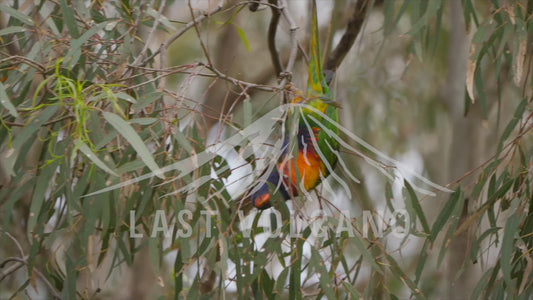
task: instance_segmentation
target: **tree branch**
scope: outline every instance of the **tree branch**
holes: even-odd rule
[[[6,258],[1,264],[0,262],[0,268],[3,268],[7,263],[11,262],[15,262],[19,263],[15,265],[4,272],[3,273],[1,278],[0,279],[2,280],[21,267],[25,265],[26,267],[28,264],[27,260],[26,262],[27,255],[26,258],[10,257]],[[33,267],[32,271],[39,277],[48,288],[55,299],[61,299],[60,295],[56,290],[54,286],[48,280],[36,267]]]
[[[204,43],[201,37],[200,28],[199,30],[198,24],[194,15],[194,12],[192,7],[191,0],[188,1],[188,6],[191,14],[193,25],[198,37],[200,44],[208,63],[210,66],[214,66],[210,57],[207,47]]]
[[[249,4],[249,10],[253,12],[257,11],[258,8],[260,4],[260,0],[252,0],[252,3]]]
[[[162,1],[159,8],[157,13],[157,17],[154,17],[154,21],[151,29],[145,41],[144,46],[140,53],[138,55],[133,63],[133,65],[137,65],[145,56],[147,52],[153,38],[155,34],[165,7],[165,3],[166,2]]]
[[[332,54],[327,61],[325,65],[326,70],[336,71],[339,66],[346,55],[351,48],[355,41],[361,29],[367,14],[371,1],[369,0],[358,0],[356,4],[352,15],[346,27],[346,30],[341,39],[339,43],[334,50]]]
[[[148,57],[138,64],[136,66],[144,66],[150,61],[164,49],[168,49],[173,42],[175,41],[185,33],[191,28],[205,19],[212,15],[222,11],[223,7],[219,5],[211,11],[202,14],[194,18],[195,19],[186,24],[184,28],[177,32],[173,35],[167,40],[156,50]]]
[[[253,4],[255,1],[242,1],[226,7],[220,4],[208,12],[204,12],[196,16],[192,15],[193,19],[189,22],[180,30],[175,33],[170,37],[157,49],[149,56],[142,61],[135,65],[137,66],[144,66],[156,56],[160,54],[164,49],[168,49],[173,42],[175,41],[190,29],[196,26],[194,24],[199,24],[211,16],[220,12],[224,12],[246,4]],[[264,5],[273,6],[268,3],[262,3]]]
[[[270,54],[275,71],[276,76],[279,76],[282,71],[282,67],[278,52],[277,52],[275,40],[277,29],[279,23],[280,15],[281,15],[279,9],[275,6],[277,6],[277,0],[269,0],[269,4],[276,5],[271,7],[272,13],[272,17],[270,21],[268,33],[268,45]]]

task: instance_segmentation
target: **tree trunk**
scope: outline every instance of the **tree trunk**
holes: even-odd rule
[[[451,148],[449,154],[449,162],[448,181],[453,182],[462,177],[465,173],[479,165],[486,154],[485,148],[483,146],[485,133],[482,127],[482,115],[479,104],[472,105],[468,116],[464,116],[465,108],[465,88],[470,42],[470,38],[467,34],[461,0],[452,0],[450,17],[451,31],[451,37],[449,53],[449,73],[444,95],[448,107],[450,120],[452,124]],[[469,298],[474,283],[473,279],[473,269],[468,266],[468,255],[472,240],[473,232],[467,230],[452,240],[449,246],[447,272],[446,276],[450,286],[446,287],[449,299],[462,299]],[[463,222],[468,213],[469,205],[469,199],[465,199],[463,210],[459,223]],[[462,181],[462,186],[469,186],[468,180],[473,180],[472,176]]]

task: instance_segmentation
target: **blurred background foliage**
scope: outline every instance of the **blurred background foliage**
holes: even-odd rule
[[[300,46],[290,76],[297,87],[305,87],[311,1],[125,0],[120,1],[14,0],[0,3],[0,298],[127,299],[206,298],[404,298],[528,298],[533,292],[532,96],[533,0],[375,0],[317,0],[324,58],[329,58],[360,1],[368,2],[369,8],[358,16],[365,20],[357,39],[337,70],[333,86],[340,105],[341,124],[352,133],[427,178],[454,191],[428,196],[417,193],[407,179],[386,166],[374,167],[366,159],[380,159],[344,132],[343,138],[362,155],[342,148],[341,157],[347,168],[336,167],[339,175],[350,186],[351,198],[332,182],[332,191],[319,187],[313,198],[274,204],[281,212],[281,236],[269,238],[264,225],[276,220],[268,210],[242,223],[237,213],[239,195],[254,182],[254,175],[240,171],[235,154],[254,143],[235,148],[233,157],[221,155],[208,146],[216,145],[283,103],[280,81],[268,47],[269,26],[273,15],[280,14],[275,42],[282,69],[286,70],[294,40]],[[362,212],[371,211],[378,223],[384,212],[406,208],[411,220],[409,235],[398,239],[387,224],[383,235],[363,232],[369,225]],[[167,237],[149,235],[161,220],[160,209],[171,223],[184,217],[188,222],[177,222]],[[325,235],[312,236],[313,211],[321,208],[328,214],[320,219]],[[181,160],[195,166],[193,173],[170,167]],[[338,226],[351,227],[356,235],[335,234]],[[291,225],[300,221],[299,237],[290,237]],[[247,174],[246,178],[229,185],[231,174]],[[260,169],[261,165],[251,156],[246,166]],[[361,182],[356,184],[344,171],[348,168]],[[181,237],[178,230],[191,230],[192,237]],[[110,186],[110,191],[87,196]]]

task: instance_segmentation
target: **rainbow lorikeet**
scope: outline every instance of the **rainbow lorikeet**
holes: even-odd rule
[[[289,86],[288,90],[293,94],[292,104],[294,105],[289,112],[289,116],[295,116],[298,123],[296,131],[297,145],[297,152],[292,156],[288,154],[286,150],[281,160],[255,192],[251,196],[252,204],[259,209],[265,209],[271,206],[272,197],[276,194],[281,195],[285,201],[298,195],[298,191],[302,189],[308,191],[313,189],[320,183],[323,178],[327,177],[337,162],[337,151],[340,145],[335,138],[339,132],[338,127],[331,123],[327,119],[338,122],[338,106],[334,100],[334,95],[330,91],[326,77],[322,70],[317,21],[316,1],[313,1],[312,30],[310,46],[308,77],[308,85],[306,93]],[[284,141],[284,148],[289,145],[287,136]]]

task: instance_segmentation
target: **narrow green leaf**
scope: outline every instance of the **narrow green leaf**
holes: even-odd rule
[[[302,258],[303,244],[303,240],[299,238],[291,238],[291,248],[293,249],[291,255],[291,261],[292,263],[290,267],[289,292],[289,299],[302,299],[302,295],[300,287],[301,285],[301,270]]]
[[[386,181],[385,186],[385,198],[387,207],[392,211],[395,211],[392,201],[394,200],[394,197],[391,184],[390,185],[390,181]],[[407,226],[409,226],[408,224]]]
[[[46,122],[56,113],[60,106],[50,106],[45,109],[32,120],[27,126],[23,127],[21,131],[17,133],[11,146],[18,151],[28,139],[37,133],[40,127]]]
[[[194,152],[194,148],[188,139],[184,134],[184,133],[178,130],[173,134],[174,139],[178,142],[178,144],[186,150],[188,154],[193,154]]]
[[[30,211],[27,228],[30,235],[35,229],[45,198],[47,194],[47,190],[50,188],[51,182],[58,165],[58,161],[57,160],[52,163],[41,169],[37,176],[37,181],[33,190],[33,194],[30,207]]]
[[[458,202],[455,206],[454,210],[450,218],[450,224],[443,243],[438,256],[437,261],[437,267],[439,267],[443,260],[449,246],[449,242],[453,237],[456,230],[459,224],[460,217],[462,213],[464,208],[464,204],[465,200],[464,197],[458,197]]]
[[[528,103],[528,98],[524,98],[521,102],[517,107],[515,111],[514,115],[510,122],[507,125],[503,133],[498,146],[498,153],[501,152],[502,147],[504,142],[510,135],[515,128],[518,123],[521,119],[526,107]]]
[[[480,246],[484,239],[491,235],[496,233],[503,228],[499,227],[492,227],[484,232],[477,240],[473,245],[472,247],[471,254],[471,258],[472,260],[476,260],[478,253],[480,249]],[[480,253],[479,253],[480,255],[482,254]]]
[[[78,28],[76,24],[76,20],[74,10],[67,2],[66,0],[62,0],[60,1],[61,5],[61,10],[63,15],[63,19],[70,33],[70,34],[73,38],[77,38],[79,37],[79,33]]]
[[[12,190],[3,188],[0,193],[0,198],[3,201],[0,207],[0,216],[2,216],[2,221],[0,223],[4,232],[9,232],[11,221],[12,213],[17,202],[27,191],[32,189],[36,181],[35,177],[29,179],[23,184],[19,187]],[[13,178],[13,182],[25,182],[21,179],[27,174],[21,172]],[[3,233],[0,236],[0,241],[2,241]],[[9,198],[4,196],[9,193]]]
[[[117,98],[125,100],[133,104],[137,103],[137,101],[131,96],[126,93],[122,92],[120,92],[116,94],[116,96]]]
[[[349,282],[343,281],[342,284],[344,288],[349,296],[348,300],[349,299],[353,299],[357,300],[360,299],[359,293],[356,287]]]
[[[472,43],[478,44],[482,44],[489,38],[494,26],[491,22],[486,22],[480,26],[475,33],[472,40]]]
[[[310,267],[314,267],[309,271],[316,271],[317,274],[320,274],[320,280],[319,278],[321,288],[322,288],[321,292],[325,294],[328,299],[336,299],[331,278],[323,263],[323,259],[320,254],[315,247],[311,247],[311,256],[309,264]]]
[[[160,274],[162,261],[161,253],[163,246],[159,244],[161,241],[159,239],[151,238],[147,240],[149,241],[148,242],[150,261],[154,271],[156,274]]]
[[[420,294],[420,290],[418,289],[416,285],[407,275],[398,264],[394,258],[388,254],[386,254],[387,261],[389,262],[390,266],[390,270],[395,276],[397,278],[405,282],[413,294],[418,295]]]
[[[117,115],[113,113],[109,112],[103,112],[103,116],[132,146],[149,169],[157,176],[163,179],[164,177],[160,169],[152,156],[150,152],[140,137],[130,124],[126,121]]]
[[[137,118],[136,119],[132,119],[128,122],[135,124],[144,125],[150,125],[158,121],[160,119],[154,118]]]
[[[285,290],[285,286],[289,272],[290,269],[288,268],[284,268],[278,277],[275,284],[275,291],[276,291],[278,295],[280,295],[284,294]],[[280,261],[284,261],[282,257],[280,260]]]
[[[119,176],[115,171],[110,168],[101,160],[98,157],[90,148],[89,146],[82,141],[78,139],[75,142],[75,146],[100,168],[111,175],[119,177]]]
[[[141,159],[136,159],[132,161],[130,161],[117,168],[116,172],[119,174],[122,174],[130,172],[143,168],[145,165]]]
[[[64,66],[68,66],[69,64],[72,66],[77,64],[80,58],[81,54],[81,48],[88,40],[91,37],[99,31],[103,29],[109,22],[108,21],[97,24],[85,32],[77,39],[71,41],[71,47],[69,51],[65,56],[65,59],[63,63]]]
[[[421,250],[419,257],[419,259],[415,273],[415,283],[418,284],[421,278],[422,272],[423,272],[425,268],[425,264],[428,256],[428,252],[427,251],[430,244],[429,240],[426,240]]]
[[[432,227],[431,234],[430,238],[431,242],[434,242],[437,236],[445,224],[447,223],[451,216],[460,197],[464,197],[459,187],[453,194],[451,194],[449,199],[440,213]]]
[[[274,294],[273,295],[275,281],[269,276],[269,275],[264,268],[258,278],[260,284],[263,291],[264,295],[266,295],[269,300],[275,299]]]
[[[409,195],[408,200],[409,198],[409,203],[420,220],[423,227],[425,233],[429,234],[430,233],[430,229],[422,208],[420,204],[417,196],[412,187],[407,180],[404,180],[404,184],[406,187]]]
[[[372,269],[373,270],[378,272],[383,275],[383,272],[381,268],[376,262],[373,256],[368,250],[367,248],[362,241],[359,236],[355,236],[355,237],[350,239],[350,241],[353,241],[355,246],[360,252],[360,253],[365,260],[371,265]]]
[[[493,174],[490,179],[488,187],[487,192],[490,198],[491,197],[495,194],[496,188],[496,174]]]
[[[34,24],[33,20],[28,16],[17,10],[11,7],[4,4],[0,4],[0,11],[2,11],[7,14],[11,16],[28,25],[33,26]]]
[[[421,29],[426,27],[431,20],[436,15],[439,10],[441,5],[441,1],[439,0],[431,0],[433,1],[428,1],[428,6],[424,14],[412,27],[408,34],[415,36]]]
[[[476,285],[470,296],[470,299],[474,300],[478,299],[482,299],[484,297],[481,297],[481,293],[486,290],[488,283],[489,278],[492,273],[493,272],[487,271],[486,271]]]
[[[72,260],[71,255],[66,254],[66,260],[65,265],[66,269],[66,273],[62,296],[65,299],[76,299],[77,297],[76,288],[78,276],[78,272],[76,270],[76,262]]]
[[[474,74],[474,81],[477,93],[478,93],[482,110],[483,118],[487,119],[488,117],[488,103],[486,91],[481,64],[478,61],[477,67]]]
[[[385,0],[384,3],[384,7],[383,11],[385,23],[384,31],[384,35],[385,37],[389,35],[395,27],[396,24],[393,24],[394,18],[394,10],[395,2],[397,1],[391,0]]]
[[[133,257],[132,253],[130,253],[126,244],[122,238],[116,238],[115,241],[117,242],[118,250],[122,253],[124,258],[128,265],[131,265],[133,262]]]
[[[183,288],[183,264],[181,255],[181,251],[178,251],[177,255],[175,259],[173,272],[174,282],[174,291],[175,299],[180,299],[179,297],[181,292]]]
[[[511,283],[512,262],[512,258],[515,247],[515,236],[518,231],[519,220],[518,216],[515,214],[508,218],[505,226],[503,239],[502,243],[501,258],[500,260],[502,273],[507,286],[513,290],[515,289],[515,285]]]
[[[176,29],[168,19],[163,15],[158,13],[155,9],[151,8],[150,7],[147,11],[147,14],[151,16],[156,20],[158,19],[161,24],[169,29],[169,30],[173,31],[177,30]]]
[[[514,182],[514,179],[512,178],[505,178],[505,180],[503,184],[501,184],[501,186],[494,194],[490,194],[488,195],[489,199],[489,201],[491,201],[495,199],[499,199],[503,197],[509,190],[512,186]]]
[[[137,100],[137,102],[133,104],[131,108],[135,111],[139,111],[151,104],[155,101],[162,98],[163,94],[164,93],[158,92],[151,92],[140,96]]]
[[[11,102],[6,92],[4,85],[0,82],[0,106],[2,106],[8,110],[11,115],[18,118],[19,116],[17,111],[15,107]]]
[[[251,49],[250,44],[245,32],[239,26],[235,25],[237,29],[239,35],[248,52],[251,52]]]
[[[11,26],[4,29],[0,30],[0,36],[16,33],[22,32],[26,32],[24,31],[28,30],[21,26]]]

